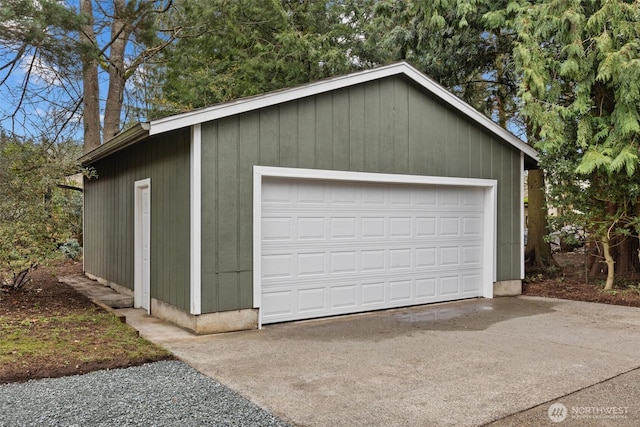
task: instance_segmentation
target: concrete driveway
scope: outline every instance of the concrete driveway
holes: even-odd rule
[[[580,302],[526,297],[479,299],[318,320],[271,325],[259,330],[204,336],[196,336],[133,309],[118,310],[146,337],[170,350],[183,361],[233,389],[278,416],[296,425],[323,426],[407,426],[482,425],[496,421],[496,425],[540,425],[553,424],[547,414],[550,403],[565,402],[565,425],[640,425],[640,406],[637,402],[640,359],[640,309]]]

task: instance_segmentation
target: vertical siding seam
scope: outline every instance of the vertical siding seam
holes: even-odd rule
[[[347,126],[343,131],[346,135],[346,145],[347,161],[347,165],[346,169],[351,171],[351,124],[350,126],[351,120],[351,91],[349,90],[346,92],[347,98],[346,112],[347,116]]]
[[[345,131],[347,135],[347,149],[348,155],[347,170],[353,171],[352,161],[351,138],[352,123],[351,118],[352,96],[352,88],[348,88],[347,91],[348,98],[347,109],[349,116],[347,123],[347,127]]]
[[[215,222],[214,222],[216,241],[213,246],[214,248],[214,258],[215,268],[214,275],[215,291],[214,295],[216,311],[220,311],[220,282],[219,271],[220,267],[219,262],[219,240],[220,234],[219,226],[220,216],[218,199],[219,195],[219,176],[218,176],[220,168],[219,161],[219,140],[220,136],[219,131],[219,120],[215,124],[215,129],[214,133],[215,137],[215,142],[212,146],[213,152],[213,162],[215,166],[214,200],[215,202],[214,208]]]
[[[294,107],[295,127],[295,138],[294,145],[296,148],[296,167],[300,167],[300,146],[299,123],[299,99],[294,102],[295,109]]]
[[[380,80],[375,81],[376,88],[377,106],[378,110],[377,113],[377,117],[379,122],[378,129],[378,134],[376,139],[377,143],[377,158],[376,160],[377,168],[380,169],[382,161],[381,151],[382,141],[382,127],[381,120],[383,112],[383,109],[381,101],[381,87]]]

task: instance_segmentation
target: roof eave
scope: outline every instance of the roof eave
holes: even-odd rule
[[[104,143],[98,147],[80,157],[79,160],[82,166],[86,166],[96,161],[108,156],[113,153],[138,142],[149,136],[149,131],[150,127],[149,123],[137,123]]]

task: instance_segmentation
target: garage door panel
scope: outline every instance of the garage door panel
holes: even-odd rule
[[[377,186],[370,186],[364,185],[361,189],[361,199],[362,205],[367,206],[372,206],[380,207],[386,203],[385,192],[385,188]]]
[[[437,217],[416,217],[416,226],[415,233],[416,231],[415,237],[436,237],[437,221]]]
[[[480,266],[482,259],[482,248],[479,246],[463,246],[462,249],[462,264],[466,266]]]
[[[444,266],[449,267],[460,266],[460,255],[459,257],[460,250],[460,246],[446,246],[444,247],[440,247],[439,256],[439,266]]]
[[[312,318],[390,308],[441,301],[446,301],[475,296],[474,291],[479,285],[479,275],[470,275],[462,277],[445,275],[441,277],[417,277],[404,280],[388,280],[355,284],[351,281],[338,282],[328,287],[319,288],[315,284],[301,285],[296,289],[269,291],[263,298],[263,317],[268,323],[306,318]]]
[[[481,236],[483,232],[483,222],[481,217],[463,217],[462,220],[462,235],[466,237]]]
[[[361,238],[366,239],[385,238],[386,234],[385,229],[386,222],[384,217],[362,217],[360,221],[361,227]]]
[[[332,204],[337,205],[354,205],[357,203],[356,196],[356,187],[355,187],[349,183],[340,183],[334,182],[330,184],[330,200]]]
[[[481,289],[481,277],[478,273],[474,275],[466,275],[462,277],[462,289],[463,293],[478,293]]]
[[[415,252],[416,256],[415,267],[418,268],[431,268],[436,267],[436,247],[423,247],[421,248],[416,248]]]
[[[270,292],[263,295],[263,307],[260,309],[263,310],[263,316],[267,318],[271,317],[287,315],[295,311],[291,304],[293,291],[289,290],[282,290],[284,291]]]
[[[296,291],[298,312],[303,313],[324,311],[326,306],[325,301],[326,288],[320,287],[321,288],[304,289],[300,289]]]
[[[356,260],[356,251],[336,251],[330,253],[330,263],[329,274],[354,273],[357,271]]]
[[[458,295],[460,292],[460,278],[459,274],[454,276],[446,276],[440,278],[440,295]]]
[[[418,278],[415,280],[416,298],[418,300],[428,299],[432,299],[436,297],[436,278],[431,277],[422,278]]]
[[[262,271],[265,279],[279,279],[293,276],[293,268],[292,255],[288,252],[283,254],[276,254],[266,255],[262,257]]]
[[[357,239],[356,228],[356,217],[335,217],[330,219],[330,235],[331,239]]]
[[[412,249],[408,248],[403,248],[401,249],[392,249],[388,251],[389,255],[389,270],[410,269],[412,266]]]
[[[298,240],[324,240],[326,237],[326,218],[322,217],[299,217],[297,220],[296,234]]]
[[[373,250],[365,250],[361,251],[361,272],[365,273],[368,272],[376,272],[385,271],[386,266],[385,261],[385,255],[386,251],[383,249],[375,249]]]
[[[481,208],[484,204],[484,199],[482,191],[465,191],[464,194],[464,199],[463,206],[468,207],[477,207]]]
[[[412,204],[412,192],[411,188],[407,187],[398,187],[393,189],[394,190],[389,192],[389,200],[391,206],[400,206],[404,207]]]
[[[294,200],[294,194],[297,187],[294,181],[293,182],[282,180],[274,180],[267,185],[263,186],[262,193],[262,202],[263,206],[273,205],[292,204]]]
[[[335,286],[331,288],[330,305],[330,309],[341,309],[351,307],[357,307],[357,286],[353,284],[342,286]]]
[[[262,227],[263,231],[262,236],[263,240],[292,240],[292,219],[287,217],[271,217],[262,219]]]
[[[324,275],[326,271],[326,256],[325,252],[315,252],[311,253],[298,253],[297,256],[298,277],[313,276],[317,276]]]
[[[476,188],[454,188],[427,186],[283,180],[263,180],[261,263],[262,323],[301,319],[481,296],[483,271],[483,190]]]
[[[441,206],[450,208],[453,207],[459,207],[461,204],[461,199],[460,190],[453,188],[438,188],[439,199],[439,203]]]
[[[393,302],[404,301],[410,301],[412,298],[412,280],[397,280],[389,282],[389,301]]]
[[[362,301],[362,305],[368,305],[383,304],[385,301],[385,282],[376,282],[374,283],[366,283],[362,284],[361,289]]]
[[[321,182],[313,182],[309,181],[305,186],[304,191],[298,194],[297,203],[300,205],[312,205],[325,204],[327,197],[325,189],[325,184]]]
[[[441,217],[440,222],[439,235],[446,237],[455,237],[460,236],[460,217]]]

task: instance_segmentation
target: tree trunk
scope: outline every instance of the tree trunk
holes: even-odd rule
[[[586,268],[588,272],[588,278],[597,278],[599,274],[603,272],[602,257],[601,253],[602,251],[601,244],[597,241],[588,241],[586,247],[587,247],[586,260]]]
[[[614,259],[611,254],[609,237],[606,235],[602,237],[601,241],[603,248],[603,252],[607,266],[607,277],[604,290],[612,290],[613,288],[615,276],[615,263]]]
[[[618,236],[610,243],[612,255],[616,262],[616,272],[619,276],[632,277],[638,272],[638,254],[639,242],[637,237],[633,236]],[[636,230],[630,229],[632,233]]]
[[[527,266],[532,267],[544,267],[554,265],[550,244],[543,239],[548,233],[546,197],[544,191],[544,172],[540,169],[529,170],[528,177],[528,235],[525,256]]]
[[[83,47],[82,60],[83,90],[83,114],[84,136],[84,154],[100,146],[100,117],[99,94],[98,71],[98,62],[95,53],[97,48],[97,44],[93,24],[93,15],[92,0],[80,0],[80,12],[85,17],[86,22],[80,35],[80,42]]]
[[[113,19],[111,30],[111,43],[109,51],[109,84],[105,109],[104,128],[104,138],[106,142],[120,131],[120,116],[122,111],[124,87],[126,82],[124,58],[126,46],[130,31],[125,15],[125,4],[124,0],[114,0],[115,15]]]

